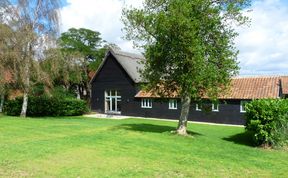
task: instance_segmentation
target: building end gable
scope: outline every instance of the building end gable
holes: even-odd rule
[[[96,77],[103,67],[107,59],[112,55],[124,70],[134,83],[140,83],[142,82],[142,78],[140,73],[139,70],[141,70],[144,68],[144,64],[145,58],[141,55],[134,54],[116,50],[110,49],[106,54],[101,64],[90,81],[90,85],[94,81]]]

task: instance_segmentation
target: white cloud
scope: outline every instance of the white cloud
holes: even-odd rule
[[[288,73],[288,6],[279,0],[265,0],[263,1],[256,1],[253,3],[251,8],[252,10],[248,15],[251,19],[251,26],[247,28],[240,28],[239,31],[240,35],[236,40],[236,44],[240,52],[239,58],[241,69],[241,74],[256,74],[254,73],[263,74],[275,74]]]
[[[236,41],[236,46],[240,51],[239,58],[242,74],[269,73],[269,74],[278,73],[288,73],[288,3],[284,0],[255,0],[251,6],[252,11],[248,13],[252,20],[251,25],[249,28],[240,27],[238,30],[240,34]],[[79,27],[87,28],[98,31],[102,34],[102,38],[110,42],[117,44],[121,49],[132,52],[136,52],[138,51],[132,48],[132,42],[129,42],[122,39],[124,35],[121,30],[123,25],[120,19],[121,18],[122,8],[126,5],[141,6],[143,0],[67,0],[68,5],[61,10],[62,20],[62,32],[72,27],[81,28]]]
[[[131,51],[135,52],[136,50],[132,48],[132,43],[126,41],[121,38],[124,36],[121,30],[123,25],[120,19],[121,18],[122,8],[127,5],[138,6],[142,5],[142,1],[132,0],[88,0],[67,0],[67,5],[61,9],[62,25],[62,32],[67,31],[68,29],[73,27],[78,28],[86,28],[94,30],[100,32],[103,39],[109,42],[115,43],[122,49],[127,51]]]

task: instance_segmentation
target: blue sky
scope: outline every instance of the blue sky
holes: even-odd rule
[[[240,51],[238,58],[241,69],[239,74],[243,75],[288,74],[288,0],[254,0],[251,7],[252,11],[247,12],[247,16],[251,17],[251,23],[250,27],[241,27],[237,29],[239,35],[235,41],[236,46]],[[123,50],[133,52],[139,52],[133,48],[132,42],[126,41],[122,39],[124,35],[120,29],[124,26],[120,20],[122,7],[129,5],[136,6],[141,6],[143,0],[63,0],[63,8],[61,9],[62,23],[62,32],[72,27],[78,28],[82,27],[98,31],[102,34],[102,38],[108,41],[116,44]]]

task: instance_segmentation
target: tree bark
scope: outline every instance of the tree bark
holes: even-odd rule
[[[23,101],[22,108],[21,112],[20,117],[26,117],[27,110],[28,104],[28,96],[30,85],[30,75],[29,75],[30,73],[29,68],[30,64],[28,63],[30,63],[29,59],[25,60],[24,59],[25,63],[24,76],[24,86]]]
[[[87,78],[85,81],[85,87],[84,87],[86,91],[86,96],[85,96],[87,103],[91,104],[90,103],[90,101],[91,89],[89,81],[90,83],[89,79],[89,75],[88,66],[86,63],[85,67],[84,72],[85,70],[85,74]]]
[[[3,111],[3,109],[5,97],[4,93],[2,93],[1,96],[0,111],[1,114]]]
[[[88,106],[90,106],[91,94],[91,87],[89,82],[87,82],[86,85],[86,99]]]
[[[80,90],[80,86],[78,85],[76,85],[76,89],[77,87],[76,91],[77,95],[77,99],[81,99],[80,93],[81,91]]]
[[[189,95],[185,95],[181,97],[181,105],[182,103],[181,113],[178,124],[177,131],[176,129],[177,134],[182,135],[187,135],[187,125],[189,110],[190,109],[191,97]]]
[[[24,91],[23,100],[22,108],[21,112],[20,117],[26,117],[27,110],[28,104],[28,93]]]

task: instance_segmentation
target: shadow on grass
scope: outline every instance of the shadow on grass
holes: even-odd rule
[[[149,124],[123,124],[117,127],[120,129],[124,129],[127,130],[143,132],[158,133],[162,133],[167,132],[171,133],[171,131],[175,131],[176,129],[175,127],[159,125]],[[188,130],[187,133],[192,136],[202,135],[202,134],[194,132]]]
[[[224,140],[232,142],[236,144],[244,145],[253,147],[255,146],[253,142],[253,140],[252,133],[250,132],[246,132],[248,131],[234,135],[230,136],[231,137],[223,138],[223,140]]]

